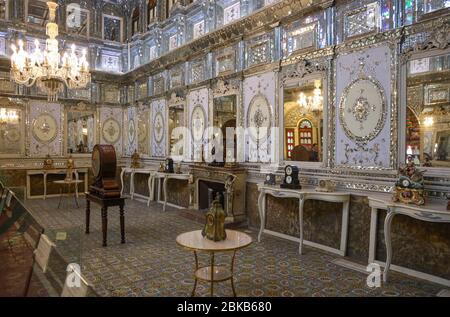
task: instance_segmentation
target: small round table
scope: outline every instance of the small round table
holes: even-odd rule
[[[78,184],[84,182],[81,180],[74,179],[72,180],[57,180],[53,181],[53,183],[62,185],[61,186],[60,191],[60,197],[58,205],[57,209],[58,207],[59,209],[62,200],[63,194],[63,188],[67,186],[67,194],[69,197],[71,193],[70,190],[71,186],[74,185],[74,191],[73,193],[75,201],[77,208],[79,207],[77,197],[78,199]]]
[[[231,280],[231,283],[233,294],[236,297],[233,279],[235,254],[237,250],[244,248],[252,243],[252,238],[248,235],[242,232],[226,229],[226,234],[227,236],[225,240],[217,242],[210,240],[202,236],[201,230],[193,231],[181,234],[176,238],[176,242],[183,247],[193,251],[195,259],[194,287],[192,293],[194,297],[198,280],[206,281],[211,283],[210,290],[210,295],[213,296],[213,286],[215,282],[221,282]],[[215,252],[226,252],[229,251],[233,251],[233,254],[230,267],[222,266],[218,266],[214,264]],[[198,261],[197,252],[209,252],[211,256],[211,262],[210,266],[199,268]]]

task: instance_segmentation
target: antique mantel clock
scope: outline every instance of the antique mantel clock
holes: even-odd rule
[[[301,186],[299,180],[299,170],[297,166],[287,165],[285,168],[285,175],[283,181],[283,183],[279,185],[281,188],[296,189],[301,189]]]
[[[115,177],[117,165],[116,162],[116,155],[114,146],[110,145],[102,145],[98,144],[94,146],[92,154],[92,167],[95,180],[94,182],[90,187],[90,193],[103,198],[115,198],[120,197],[120,189]]]

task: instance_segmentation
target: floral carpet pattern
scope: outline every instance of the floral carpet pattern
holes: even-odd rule
[[[44,228],[49,237],[55,241],[59,253],[69,261],[81,264],[82,273],[98,296],[190,296],[193,288],[194,257],[193,253],[178,246],[175,241],[178,234],[188,231],[202,229],[202,224],[181,216],[179,209],[169,208],[163,213],[161,205],[154,203],[148,207],[142,202],[127,200],[125,208],[126,244],[120,244],[119,213],[117,208],[109,208],[108,213],[108,247],[102,247],[100,207],[91,203],[91,222],[89,235],[84,234],[85,212],[85,202],[80,200],[80,208],[73,208],[71,201],[65,209],[57,209],[58,199],[47,199],[27,201],[27,207],[31,209],[35,218]],[[264,235],[261,242],[257,242],[257,231],[244,229],[253,237],[253,243],[248,247],[237,252],[236,257],[234,278],[236,290],[238,296],[388,296],[435,296],[443,287],[439,285],[392,272],[388,283],[378,288],[369,288],[366,283],[367,275],[332,263],[338,256],[305,246],[303,255],[298,255],[298,244],[290,241],[270,236]],[[214,284],[214,296],[232,296],[230,281]],[[209,284],[201,281],[197,284],[196,296],[209,296]],[[232,254],[223,253],[216,257],[216,263],[229,265]],[[201,265],[209,265],[209,254],[200,254],[199,259]],[[63,240],[55,238],[65,232]]]

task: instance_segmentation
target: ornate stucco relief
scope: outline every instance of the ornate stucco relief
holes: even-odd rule
[[[48,154],[52,156],[61,156],[62,144],[64,115],[59,104],[36,101],[30,101],[30,114],[29,119],[31,131],[29,134],[29,152],[31,156],[35,156],[42,157]],[[48,134],[52,134],[47,138],[44,136]],[[42,133],[43,137],[41,138],[38,136]],[[35,128],[36,133],[32,133]]]
[[[258,124],[262,127],[268,127],[268,130],[275,125],[274,115],[275,111],[276,93],[276,77],[274,72],[269,72],[245,78],[243,85],[244,125],[245,128],[255,128]],[[245,160],[251,162],[271,162],[271,154],[271,148],[275,145],[270,138],[270,132],[267,130],[267,136],[256,136],[250,132],[245,135]],[[253,129],[257,131],[262,131],[262,129]]]
[[[378,46],[338,56],[336,66],[335,127],[335,166],[359,168],[392,168],[391,153],[391,100],[392,50],[387,44]],[[374,123],[366,135],[357,135],[357,126],[352,133],[348,125],[352,120],[364,128],[364,124],[372,115]],[[375,96],[371,100],[363,100],[366,89]],[[351,89],[360,89],[352,94]],[[353,106],[346,104],[353,101]]]

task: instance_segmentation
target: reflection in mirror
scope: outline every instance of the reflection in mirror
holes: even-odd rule
[[[67,151],[69,153],[91,153],[94,146],[94,130],[95,132],[94,126],[95,122],[93,113],[85,112],[69,111],[67,118],[68,126],[67,124],[68,131],[67,136],[68,134]]]
[[[226,134],[227,128],[232,128],[236,129],[236,95],[230,95],[219,97],[214,99],[213,106],[213,126],[221,130],[222,134],[222,140],[218,140],[218,144],[220,144],[224,147],[222,152],[218,148],[217,154],[224,153],[220,163],[226,162],[231,163],[236,162],[236,135],[234,135],[234,148],[228,148],[226,141]],[[210,150],[212,155],[216,155],[216,151],[217,149],[214,148]],[[218,137],[218,133],[215,133],[213,137]]]
[[[405,162],[412,161],[418,166],[435,167],[450,167],[450,54],[411,60],[408,64],[407,93],[406,126],[406,153]]]
[[[183,107],[174,106],[169,108],[169,131],[170,141],[169,145],[171,156],[183,156],[184,150],[184,146],[182,129],[175,130],[175,128],[180,127],[180,128],[184,126],[184,111]]]
[[[323,101],[322,80],[316,79],[302,82],[300,86],[288,88],[284,90],[284,156],[285,160],[298,161],[320,162],[323,158],[322,152],[323,142]]]
[[[149,123],[149,111],[147,110],[142,112],[141,112],[139,116],[138,117],[138,151],[141,153],[145,155],[149,155],[149,143],[148,139]]]
[[[21,109],[0,107],[0,154],[21,154],[23,147],[23,139],[24,141],[21,124],[23,113]]]

